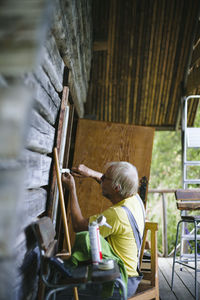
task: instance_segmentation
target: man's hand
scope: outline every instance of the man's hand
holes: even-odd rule
[[[89,219],[84,218],[81,211],[78,201],[77,196],[75,182],[74,177],[69,173],[64,173],[62,176],[62,180],[63,184],[69,191],[70,195],[69,200],[70,198],[70,208],[72,221],[72,225],[75,232],[78,232],[88,230],[88,227]]]
[[[74,189],[75,187],[75,183],[74,179],[72,175],[68,173],[64,173],[63,175],[62,173],[62,182],[65,187],[70,191]]]
[[[99,183],[101,183],[101,178],[103,174],[99,172],[89,168],[83,164],[79,164],[78,167],[73,167],[71,171],[72,171],[73,176],[75,176],[81,178],[89,178],[89,177],[94,179]]]
[[[92,170],[83,164],[79,164],[77,167],[73,167],[71,170],[73,175],[77,177],[82,177],[80,178],[89,177],[92,175],[91,172]]]

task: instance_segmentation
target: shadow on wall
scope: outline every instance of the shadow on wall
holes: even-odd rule
[[[37,299],[38,288],[39,284],[39,280],[40,258],[40,254],[38,246],[36,246],[36,242],[33,231],[32,230],[30,226],[28,226],[25,230],[27,249],[28,249],[25,255],[22,266],[21,265],[20,270],[22,277],[22,283],[20,293],[20,299],[24,300],[26,299],[33,300]]]

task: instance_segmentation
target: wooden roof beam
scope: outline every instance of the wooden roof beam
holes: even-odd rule
[[[107,41],[101,40],[97,41],[94,41],[93,46],[93,51],[107,51],[108,49],[108,41],[106,40]]]

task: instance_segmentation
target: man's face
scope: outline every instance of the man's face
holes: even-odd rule
[[[112,186],[111,168],[112,167],[110,167],[106,170],[105,174],[101,177],[101,181],[102,195],[107,198],[112,202],[114,193],[115,193],[115,191]]]

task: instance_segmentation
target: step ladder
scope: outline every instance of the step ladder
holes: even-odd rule
[[[200,157],[198,161],[191,160],[188,156],[190,149],[196,149],[196,150],[200,149],[200,127],[188,127],[188,105],[190,101],[190,100],[194,99],[196,102],[199,98],[200,100],[200,95],[190,95],[192,96],[185,97],[183,100],[183,109],[182,122],[183,144],[183,158],[182,162],[183,172],[183,188],[186,189],[188,188],[188,185],[200,185],[200,178],[191,178],[190,173],[190,168],[191,166],[196,167],[200,169]],[[186,241],[189,242],[189,240],[194,240],[194,236],[191,231],[189,234],[186,234],[187,226],[188,225],[183,222],[182,228],[181,243],[181,249],[180,254],[182,259],[184,259],[188,260],[188,256],[186,244]],[[182,211],[181,215],[186,215],[187,213],[186,211]],[[198,240],[200,240],[200,235],[198,235]]]

